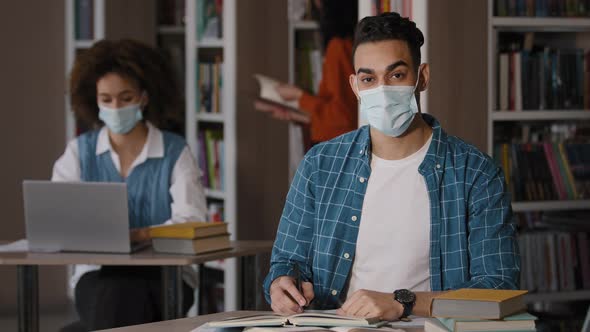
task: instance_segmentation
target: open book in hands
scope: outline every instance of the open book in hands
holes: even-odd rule
[[[387,321],[383,321],[379,318],[362,318],[341,316],[337,314],[310,312],[287,316],[283,316],[278,314],[266,313],[257,314],[243,317],[231,318],[217,321],[209,322],[207,327],[219,328],[242,327],[284,326],[304,326],[327,327],[348,327],[371,328],[377,328],[387,324]]]
[[[277,88],[281,83],[275,79],[259,74],[255,74],[254,76],[257,80],[259,84],[260,88],[260,93],[258,99],[259,100],[267,103],[273,105],[281,106],[292,112],[304,113],[298,107],[298,102],[294,100],[292,101],[288,101],[284,100],[278,92]]]

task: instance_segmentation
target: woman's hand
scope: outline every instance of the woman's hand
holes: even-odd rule
[[[130,241],[133,243],[144,242],[150,240],[149,229],[148,227],[144,228],[139,228],[131,229],[130,232]]]
[[[308,115],[304,113],[292,111],[286,108],[272,104],[261,101],[256,101],[254,104],[255,109],[262,112],[268,113],[274,118],[280,120],[289,122],[293,122],[301,124],[310,124],[310,119]]]
[[[276,87],[277,94],[278,93],[281,97],[282,99],[286,101],[290,101],[299,100],[303,94],[303,90],[296,86],[289,84],[281,84]]]

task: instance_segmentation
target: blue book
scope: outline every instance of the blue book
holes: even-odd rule
[[[454,318],[438,318],[436,319],[450,331],[461,332],[492,331],[536,331],[535,324],[536,317],[525,312],[523,313],[508,316],[501,320],[464,319]]]

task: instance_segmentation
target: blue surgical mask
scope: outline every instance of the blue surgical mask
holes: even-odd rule
[[[415,86],[396,86],[382,85],[376,88],[359,91],[361,116],[365,118],[372,127],[389,136],[394,137],[398,137],[407,131],[418,111],[418,105],[415,96],[415,92],[418,81]]]
[[[140,104],[134,104],[119,108],[114,109],[99,104],[99,119],[103,121],[110,131],[117,134],[126,134],[132,130],[143,118]]]

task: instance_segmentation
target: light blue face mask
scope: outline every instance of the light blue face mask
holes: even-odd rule
[[[418,79],[415,86],[396,86],[382,85],[376,88],[359,91],[361,116],[365,118],[372,127],[389,136],[394,137],[398,137],[407,131],[418,111],[418,107],[415,95],[415,91],[419,80]],[[420,67],[418,73],[418,78],[420,73]]]
[[[132,130],[143,118],[140,104],[133,104],[125,107],[114,109],[99,104],[99,119],[103,121],[110,131],[116,134],[126,134]]]

